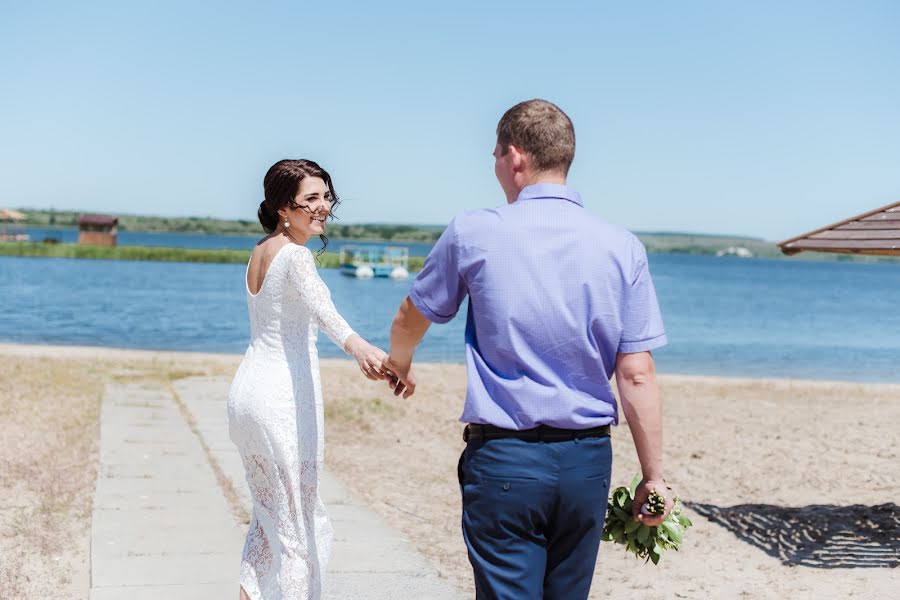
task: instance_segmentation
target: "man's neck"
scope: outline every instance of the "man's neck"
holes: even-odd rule
[[[519,184],[515,190],[516,196],[512,198],[508,198],[508,203],[513,203],[521,192],[530,185],[545,184],[567,185],[566,175],[558,173],[537,173],[524,176],[520,180]]]
[[[566,175],[558,173],[539,173],[527,177],[525,183],[522,187],[526,187],[530,185],[543,184],[549,184],[566,185]]]

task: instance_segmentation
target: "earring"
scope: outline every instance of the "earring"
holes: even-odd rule
[[[290,224],[287,220],[284,222],[284,226],[287,228],[291,227],[290,226]]]

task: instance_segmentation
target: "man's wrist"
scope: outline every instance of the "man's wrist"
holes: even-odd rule
[[[398,352],[393,349],[389,350],[387,360],[392,364],[399,368],[410,368],[412,361],[412,353],[406,353]]]

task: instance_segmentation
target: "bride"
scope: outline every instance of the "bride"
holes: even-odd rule
[[[357,335],[336,311],[328,289],[318,274],[312,253],[304,245],[315,234],[326,244],[325,223],[339,203],[330,175],[316,163],[308,160],[282,160],[271,167],[264,178],[264,200],[257,211],[260,222],[269,235],[256,244],[248,265],[245,279],[252,338],[230,388],[228,403],[230,437],[240,451],[253,501],[252,517],[240,567],[240,600],[319,600],[332,539],[332,529],[318,490],[320,472],[323,466],[324,418],[316,340],[320,328],[341,348],[356,359],[364,375],[373,380],[384,379],[380,366],[386,354]]]

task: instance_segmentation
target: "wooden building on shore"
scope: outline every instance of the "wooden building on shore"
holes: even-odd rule
[[[863,254],[872,255],[900,256],[900,201],[787,240],[778,244],[784,254],[790,255],[805,251]]]
[[[79,219],[79,234],[78,243],[84,245],[113,246],[117,246],[117,236],[118,218],[110,215],[88,214],[82,214]]]

